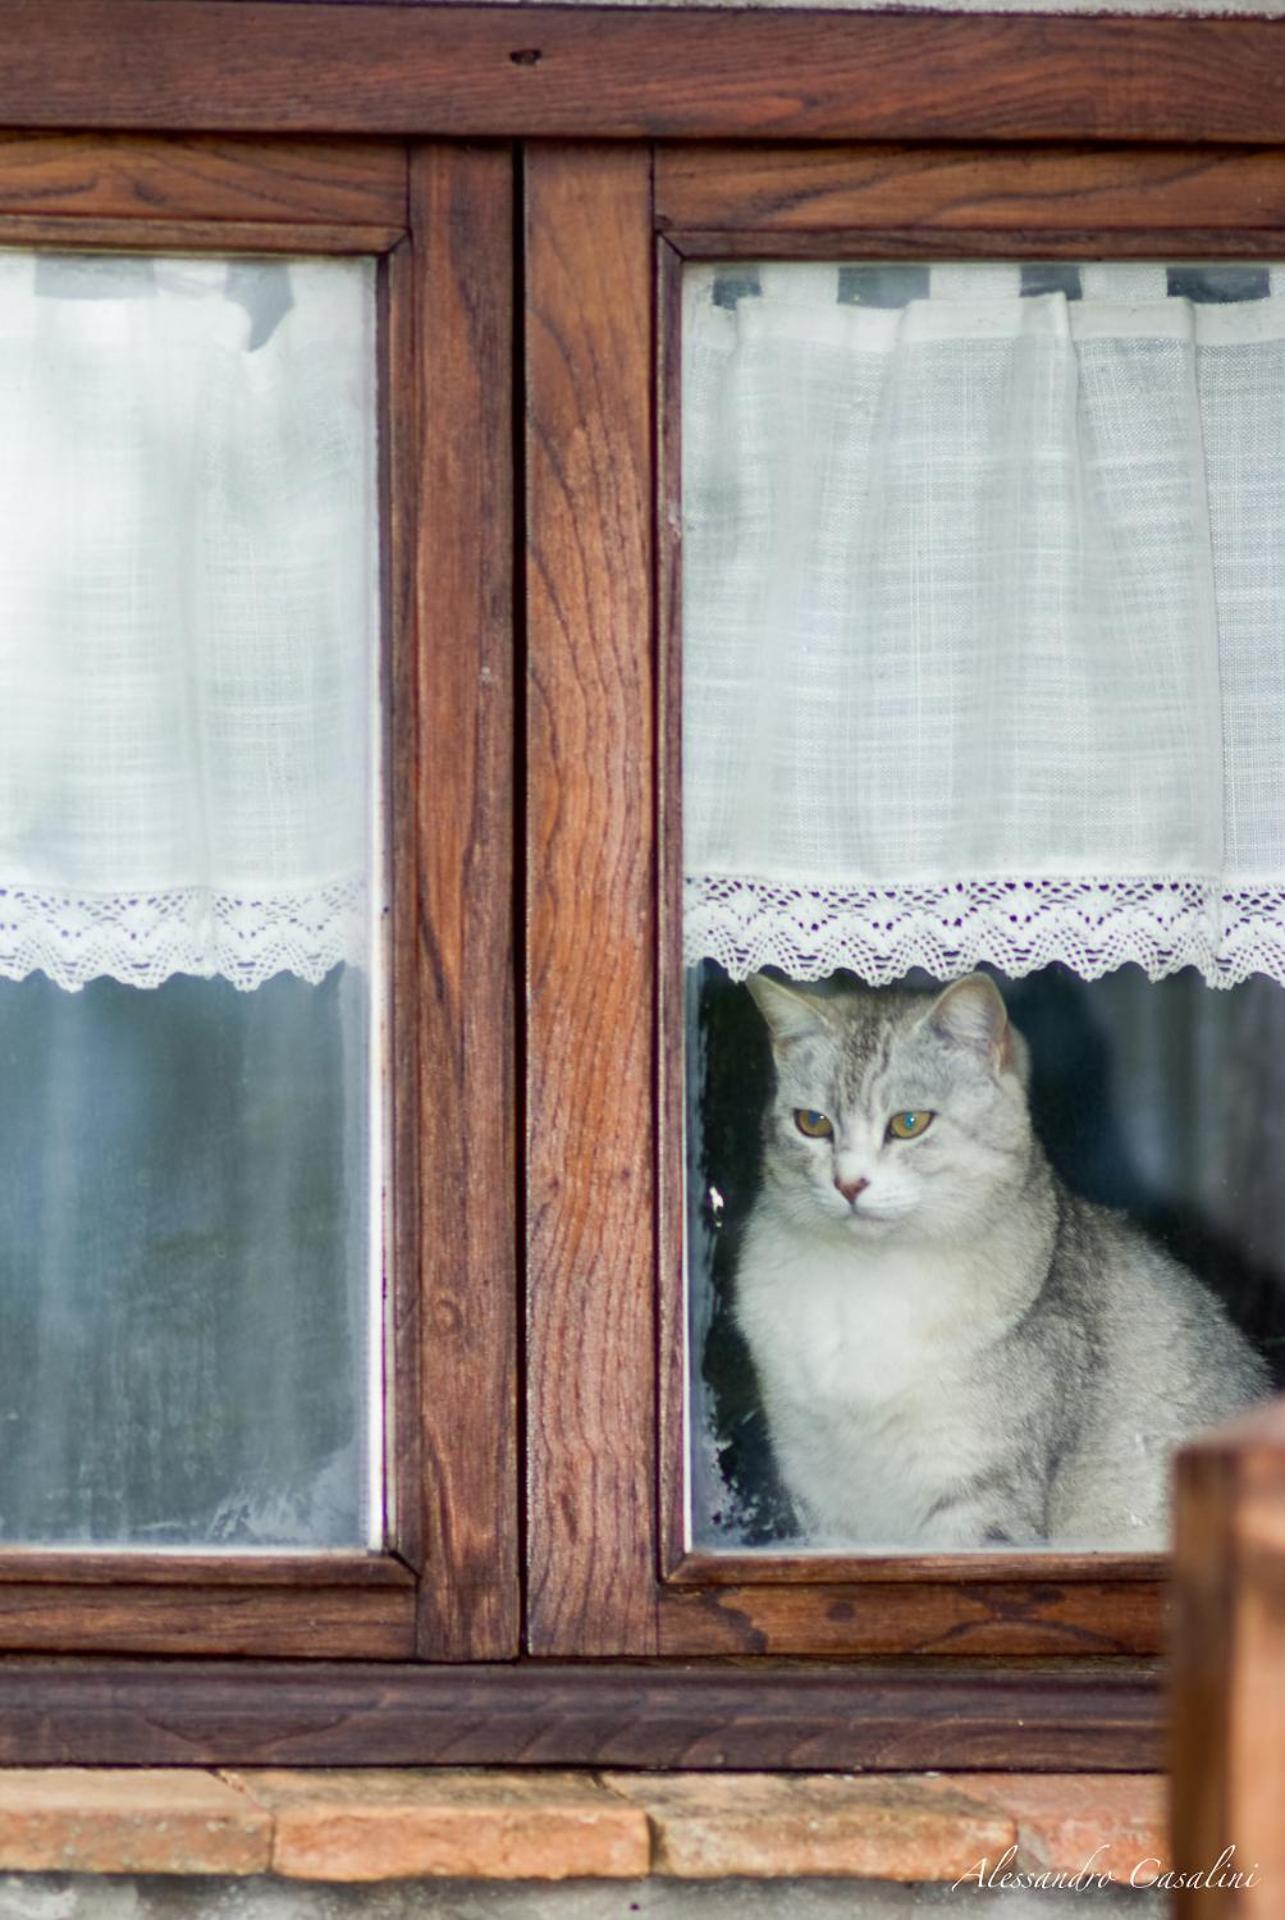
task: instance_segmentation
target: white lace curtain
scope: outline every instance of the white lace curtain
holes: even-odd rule
[[[67,989],[100,975],[150,987],[176,972],[225,977],[246,988],[283,969],[313,980],[366,948],[372,829],[372,751],[377,584],[374,299],[370,264],[356,261],[237,262],[0,254],[0,976],[18,979],[39,968]]]
[[[1153,266],[1086,266],[1054,292],[1016,266],[935,268],[904,306],[853,303],[850,271],[798,263],[740,271],[689,269],[685,298],[683,456],[685,930],[687,959],[717,958],[737,977],[766,963],[810,979],[844,966],[882,982],[917,964],[945,977],[987,960],[1016,975],[1058,959],[1089,977],[1134,960],[1154,978],[1190,963],[1217,985],[1285,966],[1285,275],[1241,275],[1253,297],[1189,297],[1181,276]]]

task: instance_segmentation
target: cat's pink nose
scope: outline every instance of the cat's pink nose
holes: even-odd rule
[[[869,1180],[863,1177],[853,1180],[845,1180],[836,1176],[834,1183],[836,1188],[850,1205],[855,1203],[860,1194],[869,1186]]]

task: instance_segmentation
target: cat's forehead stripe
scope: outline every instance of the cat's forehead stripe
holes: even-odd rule
[[[914,1017],[922,1011],[916,1001],[909,995],[889,995],[885,997],[854,998],[847,1010],[847,1032],[840,1057],[842,1090],[846,1099],[860,1101],[875,1094],[890,1072],[897,1049]]]
[[[838,1117],[855,1114],[877,1115],[890,1105],[913,1101],[940,1106],[963,1078],[971,1082],[970,1059],[939,1040],[923,1022],[937,995],[932,991],[853,989],[833,997],[828,1026],[785,1048],[777,1084],[787,1110],[802,1103]]]
[[[879,1080],[886,1070],[890,1056],[893,1036],[891,1027],[879,1021],[877,1013],[870,1009],[855,1007],[848,1024],[846,1042],[840,1055],[840,1083],[845,1100],[858,1099]]]

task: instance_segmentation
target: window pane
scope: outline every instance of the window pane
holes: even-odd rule
[[[700,1546],[886,1550],[1162,1545],[1173,1445],[1263,1396],[1285,1350],[1285,1267],[1274,1164],[1285,1104],[1275,1065],[1285,1020],[1285,813],[1277,767],[1285,707],[1285,277],[1277,267],[1127,263],[748,263],[686,269],[683,326],[683,713],[691,1537]]]
[[[293,1549],[382,1543],[382,848],[375,262],[0,253],[0,1431],[0,1541],[21,1545]]]
[[[0,1400],[7,1438],[0,1450],[0,1533],[7,1542],[333,1546],[365,1544],[379,1523],[370,1510],[368,1085],[370,1050],[368,982],[356,968],[338,967],[317,987],[281,974],[247,995],[224,982],[175,977],[148,994],[104,978],[68,994],[40,975],[0,985],[0,1325]]]

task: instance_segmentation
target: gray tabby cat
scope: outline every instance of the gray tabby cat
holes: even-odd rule
[[[1203,1285],[1121,1216],[1071,1194],[1050,1168],[1028,1117],[1026,1051],[990,978],[974,974],[937,994],[806,991],[757,975],[747,983],[770,1029],[778,1084],[765,1121],[764,1184],[749,1217],[737,1271],[735,1316],[757,1366],[776,1461],[809,1543],[952,1548],[1051,1541],[1158,1546],[1165,1535],[1169,1454],[1182,1437],[1267,1393],[1267,1369]]]

